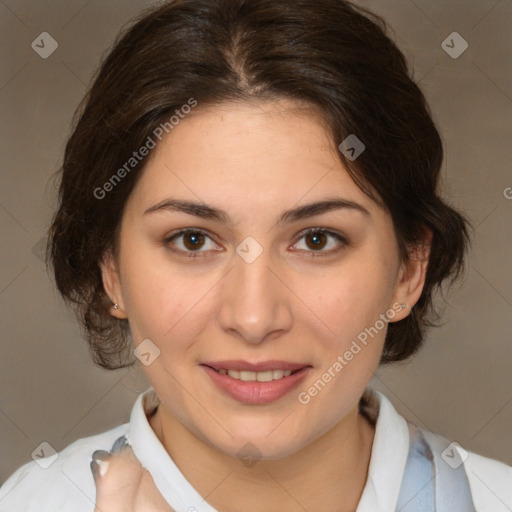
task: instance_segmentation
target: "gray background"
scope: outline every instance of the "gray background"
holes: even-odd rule
[[[109,48],[120,27],[149,3],[141,0],[55,0],[47,3],[36,0],[1,0],[0,5],[0,68],[1,150],[0,225],[2,236],[0,275],[0,483],[30,458],[33,451],[44,440],[59,451],[78,438],[98,433],[127,421],[136,396],[148,386],[139,368],[109,372],[93,366],[72,314],[66,310],[46,273],[39,249],[56,200],[48,180],[60,164],[71,118],[104,51]],[[453,204],[467,212],[477,229],[464,286],[449,292],[444,326],[431,331],[425,348],[410,362],[379,370],[371,383],[390,398],[400,413],[418,424],[437,432],[469,449],[512,464],[512,383],[510,377],[512,321],[511,223],[512,189],[511,158],[512,122],[512,0],[366,0],[359,2],[385,16],[427,96],[446,146],[443,191]],[[442,49],[441,43],[455,30],[470,44],[467,50],[455,60]],[[30,46],[40,33],[47,32],[59,43],[56,51],[44,60]]]

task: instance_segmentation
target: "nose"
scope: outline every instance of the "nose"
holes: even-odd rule
[[[279,270],[279,266],[271,261],[271,254],[264,249],[262,253],[255,261],[249,263],[237,254],[234,254],[234,267],[226,276],[222,283],[220,308],[218,313],[220,326],[226,332],[248,343],[257,344],[268,338],[273,338],[288,331],[292,326],[291,299],[291,293],[284,283],[286,279]]]

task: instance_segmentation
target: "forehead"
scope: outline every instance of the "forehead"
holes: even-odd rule
[[[288,100],[253,103],[227,103],[202,109],[198,107],[178,123],[153,151],[134,191],[132,201],[136,202],[137,209],[141,209],[170,195],[204,201],[209,204],[222,205],[222,209],[235,209],[248,211],[253,207],[267,211],[282,210],[285,206],[335,195],[360,203],[371,210],[378,206],[359,189],[343,166],[329,132],[317,111],[303,104]]]

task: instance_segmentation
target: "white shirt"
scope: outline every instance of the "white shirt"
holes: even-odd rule
[[[168,454],[152,429],[147,417],[159,403],[154,390],[150,388],[136,399],[129,422],[97,435],[80,439],[64,448],[47,469],[42,469],[51,459],[42,459],[30,462],[17,469],[0,488],[0,512],[90,512],[94,510],[95,500],[95,485],[90,468],[91,456],[95,450],[102,449],[108,451],[119,437],[125,435],[139,461],[150,473],[159,491],[176,512],[218,512],[207,503],[184,476]],[[369,388],[367,392],[371,399],[366,411],[376,419],[375,432],[367,480],[356,512],[395,512],[409,452],[410,435],[408,422],[398,414],[389,400],[382,394]],[[463,464],[469,483],[476,512],[512,512],[512,467],[497,461],[457,448],[462,458],[467,457]],[[427,439],[433,435],[421,430]]]

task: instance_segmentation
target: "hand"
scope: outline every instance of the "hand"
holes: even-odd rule
[[[91,466],[96,486],[96,503],[94,512],[174,512],[158,490],[149,472],[141,466],[132,449],[125,441],[123,436],[114,445],[111,452],[100,450],[94,452]]]

